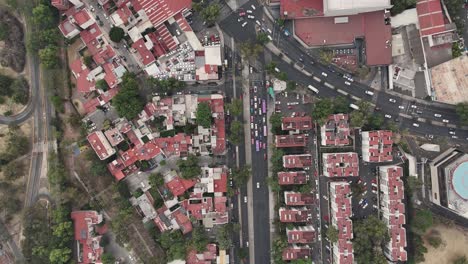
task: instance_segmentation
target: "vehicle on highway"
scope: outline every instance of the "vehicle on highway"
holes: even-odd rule
[[[264,153],[264,160],[267,160],[267,155],[268,154]]]
[[[247,196],[244,196],[244,203],[247,203]],[[248,243],[248,242],[247,241],[247,243]]]
[[[359,107],[358,106],[354,104],[350,104],[349,107],[356,110],[359,110]]]
[[[385,118],[391,119],[393,117],[391,115],[387,114],[385,114]]]
[[[270,41],[273,41],[272,37],[270,36],[272,35],[269,35],[267,36]]]
[[[458,139],[458,136],[454,135],[453,134],[452,139]]]
[[[279,70],[276,66],[274,70],[278,73],[281,71]]]
[[[313,86],[312,85],[308,85],[308,87],[309,89],[317,94],[319,93],[319,90]]]
[[[417,110],[416,113],[418,114],[422,114],[424,113],[420,110]]]
[[[255,101],[254,105],[254,109],[257,109],[258,105]]]
[[[256,20],[256,24],[259,26],[261,26],[261,25],[260,21]]]
[[[414,128],[415,127],[419,127],[419,124],[417,123],[413,123]]]
[[[253,67],[251,66],[249,66],[249,71],[251,75],[253,72]],[[256,92],[256,91],[255,90],[255,92]]]
[[[251,140],[251,144],[254,145],[255,143],[255,141],[253,137]]]
[[[434,114],[434,116],[440,118],[441,116],[441,114],[436,114],[438,113]]]
[[[245,21],[242,25],[242,27],[245,27],[247,25],[247,21]]]
[[[248,10],[246,11],[248,14],[252,14],[254,12],[252,10]]]
[[[258,130],[255,130],[255,137],[258,137]],[[257,151],[258,151],[258,150],[257,149]]]
[[[241,17],[246,15],[246,14],[243,8],[239,8],[241,9],[238,9],[238,15],[241,16]]]
[[[401,105],[397,107],[400,107],[398,108],[404,110],[406,108],[402,105]]]
[[[263,133],[264,131],[264,136],[266,137],[268,132],[265,124],[264,128]],[[266,147],[266,144],[265,145]],[[264,146],[264,148],[265,148],[265,147]]]
[[[254,129],[254,123],[251,123],[251,129]],[[254,117],[252,116],[251,116],[252,118]]]
[[[449,123],[449,120],[445,119],[443,119],[442,122],[447,123]]]
[[[266,143],[264,141],[263,145],[263,149],[266,149]]]
[[[396,100],[392,98],[391,99],[390,97],[389,102],[394,103],[396,103]]]
[[[416,109],[417,107],[417,106],[413,104],[412,106],[411,104],[411,108]]]
[[[251,6],[253,10],[257,10],[256,9],[255,5],[252,4]]]
[[[262,121],[265,125],[266,121],[266,117],[263,117]]]
[[[270,34],[272,34],[272,30],[268,28],[267,27],[267,32]]]
[[[251,15],[248,15],[247,18],[251,19],[255,19],[255,16]]]
[[[368,95],[372,96],[375,94],[371,91],[367,90],[364,92]]]
[[[254,125],[256,131],[258,128],[256,122]]]
[[[260,149],[259,145],[259,141],[257,139],[256,142],[256,151],[258,152]]]
[[[329,75],[327,73],[323,72],[321,74],[322,76],[327,77]]]
[[[451,135],[455,135],[456,134],[455,131],[449,131],[450,136]]]
[[[257,187],[258,190],[260,187],[260,183],[258,181],[256,185]]]
[[[348,81],[345,81],[345,84],[349,86],[352,84]]]
[[[262,101],[262,110],[263,114],[266,114],[267,111],[266,106],[266,101],[264,98]]]
[[[362,208],[365,209],[367,208],[368,204],[367,202]]]

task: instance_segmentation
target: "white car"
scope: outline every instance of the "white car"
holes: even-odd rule
[[[254,129],[254,123],[251,123],[251,129]]]
[[[416,109],[418,107],[415,105],[411,105],[411,108]]]
[[[245,21],[242,25],[242,27],[245,27],[247,25],[247,21]]]
[[[458,138],[455,134],[454,136],[453,134],[452,139],[458,139]]]
[[[374,94],[374,92],[367,90],[364,92],[368,95],[373,96]]]
[[[244,196],[244,203],[247,203],[247,196]]]
[[[445,119],[443,119],[442,122],[447,123],[449,123],[449,120]]]
[[[255,137],[258,137],[258,130],[255,130]]]
[[[400,105],[399,108],[400,109],[404,110],[406,108],[402,105]]]
[[[254,108],[257,109],[258,105],[255,101],[254,106]]]
[[[251,10],[246,10],[247,13],[252,14],[254,12]]]
[[[345,84],[349,86],[352,84],[348,81],[345,81]]]
[[[261,26],[261,25],[260,21],[256,20],[256,24],[259,26]]]
[[[389,102],[394,103],[396,103],[396,100],[392,98],[391,99],[390,97]]]
[[[251,6],[253,10],[256,10],[256,7],[252,4]]]
[[[415,127],[419,127],[419,124],[417,123],[413,123],[414,128]]]
[[[385,118],[391,119],[393,117],[391,115],[387,114],[385,114]]]
[[[251,15],[246,16],[250,19],[255,19],[255,16]]]
[[[441,116],[441,114],[434,114],[434,116],[440,118]]]
[[[256,185],[257,187],[258,190],[260,187],[260,183],[258,181]]]
[[[323,72],[321,74],[322,76],[327,77],[329,75],[327,73]]]
[[[455,131],[449,131],[450,136],[451,135],[455,135]]]
[[[255,130],[257,130],[258,129],[257,124],[254,124]]]

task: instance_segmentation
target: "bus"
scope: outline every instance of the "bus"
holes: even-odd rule
[[[256,150],[258,153],[259,149],[260,151],[259,140],[256,140]]]
[[[263,99],[262,104],[262,110],[263,114],[266,114],[266,101],[267,100]]]
[[[309,89],[317,94],[319,93],[319,90],[311,85],[308,85],[308,87]]]
[[[267,137],[267,127],[268,126],[264,125],[264,130],[263,128],[264,133],[264,137]]]

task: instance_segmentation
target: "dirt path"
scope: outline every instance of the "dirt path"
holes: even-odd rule
[[[425,255],[425,264],[431,264],[450,263],[456,258],[460,256],[465,255],[468,257],[467,247],[468,243],[468,231],[456,226],[452,227],[448,227],[440,225],[433,228],[440,232],[443,243],[440,247],[436,249],[425,243],[425,245],[428,249],[428,251]]]

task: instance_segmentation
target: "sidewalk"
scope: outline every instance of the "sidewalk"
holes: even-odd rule
[[[268,139],[267,137],[268,149],[267,159],[268,165],[268,177],[276,177],[273,175],[271,170],[272,166],[270,158],[273,155],[274,136],[271,131],[270,120],[271,115],[274,113],[275,103],[273,99],[269,95],[267,98],[267,119]],[[272,248],[273,243],[275,236],[276,229],[275,228],[274,221],[276,213],[275,210],[276,201],[275,198],[275,193],[271,191],[271,188],[267,188],[269,189],[269,201],[270,207],[269,205],[270,215],[270,248]]]

